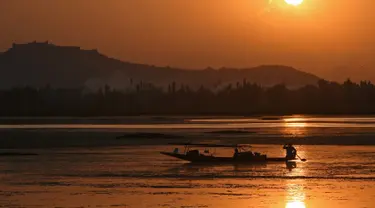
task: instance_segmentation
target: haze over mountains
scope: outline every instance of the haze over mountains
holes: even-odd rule
[[[48,84],[54,87],[75,88],[85,87],[91,89],[96,89],[107,84],[115,88],[122,89],[127,89],[132,87],[137,83],[142,82],[151,83],[157,86],[165,87],[173,82],[180,84],[188,85],[193,88],[197,88],[203,85],[212,89],[218,89],[230,83],[234,84],[241,82],[245,79],[249,82],[257,83],[263,86],[271,86],[277,84],[284,84],[289,87],[293,88],[311,84],[315,85],[320,78],[314,75],[297,70],[291,67],[275,65],[267,65],[244,69],[230,69],[230,68],[195,70],[180,69],[168,67],[159,67],[148,65],[125,62],[107,57],[96,50],[84,50],[79,47],[71,46],[57,46],[46,42],[40,43],[34,42],[26,44],[13,44],[12,48],[3,53],[0,53],[0,88],[8,88],[18,86],[25,86],[42,87]]]

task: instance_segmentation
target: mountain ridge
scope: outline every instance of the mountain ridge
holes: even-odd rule
[[[167,66],[165,67],[122,61],[102,54],[97,50],[85,50],[75,46],[60,46],[54,45],[48,42],[33,42],[24,44],[13,44],[12,48],[0,53],[0,88],[8,88],[23,85],[38,87],[50,84],[55,87],[76,88],[82,87],[95,89],[107,84],[115,88],[124,89],[131,87],[136,83],[142,82],[151,83],[160,87],[165,87],[173,82],[179,84],[188,85],[193,88],[203,86],[211,88],[219,88],[226,85],[241,82],[244,80],[264,86],[270,86],[278,84],[284,84],[289,87],[300,87],[306,85],[315,85],[320,78],[310,73],[304,72],[288,66],[276,65],[263,65],[255,67],[245,68],[222,68],[218,69],[208,68],[200,70],[192,70]]]

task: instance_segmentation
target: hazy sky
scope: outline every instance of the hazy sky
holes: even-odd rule
[[[373,65],[375,54],[375,0],[304,0],[303,4],[297,7],[285,5],[284,0],[205,0],[0,0],[0,50],[3,51],[10,47],[12,42],[48,41],[60,45],[74,45],[89,49],[96,48],[106,55],[128,61],[152,64],[194,68],[201,68],[209,66],[247,67],[262,64],[287,64],[313,72],[342,65],[348,65],[368,67]]]

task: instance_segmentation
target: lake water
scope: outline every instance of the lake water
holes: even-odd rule
[[[3,152],[28,152],[40,154],[37,156],[0,157],[0,207],[52,207],[67,208],[90,207],[213,207],[217,208],[242,207],[301,208],[312,207],[374,207],[375,201],[375,130],[375,118],[367,117],[316,117],[295,116],[278,119],[240,118],[194,118],[168,117],[99,118],[94,119],[78,118],[29,119],[29,118],[1,119],[0,143]],[[222,143],[252,143],[254,150],[271,156],[280,157],[285,156],[280,144],[292,141],[297,144],[298,153],[302,158],[306,158],[308,162],[284,163],[270,163],[262,165],[194,165],[159,154],[160,151],[172,151],[174,147],[166,144],[171,141],[184,142],[188,141]],[[138,138],[136,133],[133,138],[115,139],[115,137],[130,132],[153,132],[183,136],[174,138]],[[233,150],[224,148],[217,151],[219,155],[233,155]],[[236,130],[247,131],[241,133],[229,131],[221,133],[217,130]]]

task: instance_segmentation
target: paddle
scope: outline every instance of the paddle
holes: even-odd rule
[[[303,162],[304,162],[308,160],[303,158],[303,160],[297,153],[297,157]]]

